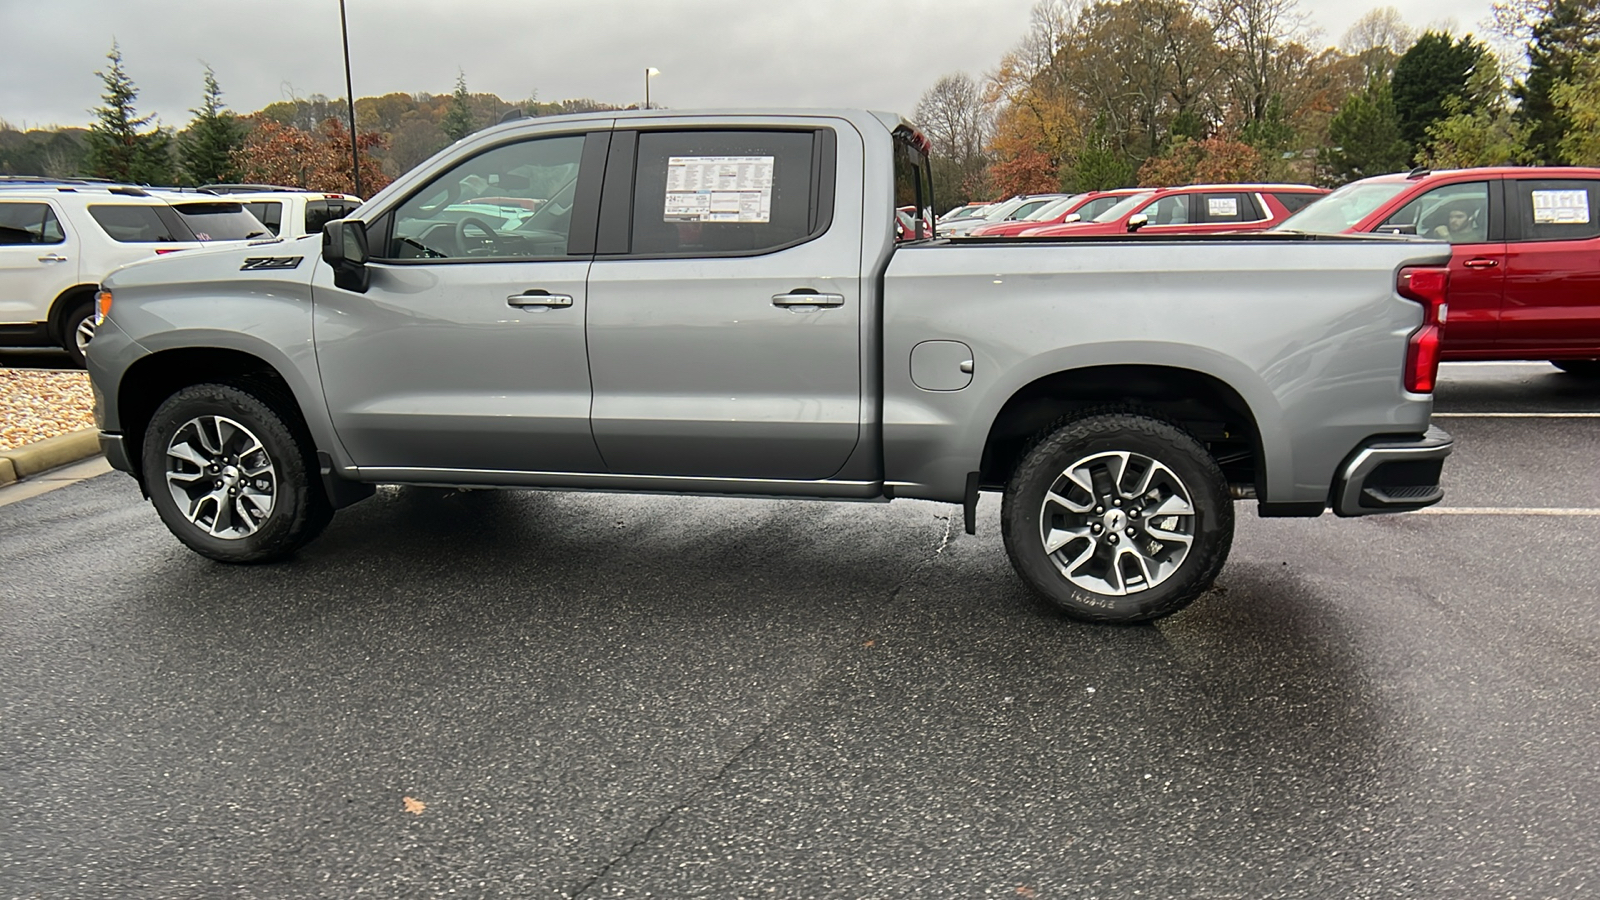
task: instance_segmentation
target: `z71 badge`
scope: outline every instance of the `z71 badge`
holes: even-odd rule
[[[254,270],[269,270],[292,269],[297,268],[304,258],[303,256],[293,256],[291,257],[254,257],[245,259],[240,269],[241,271]]]

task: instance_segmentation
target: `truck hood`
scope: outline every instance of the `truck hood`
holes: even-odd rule
[[[233,242],[228,245],[191,250],[133,263],[117,269],[103,281],[103,285],[114,293],[118,287],[145,287],[169,284],[221,283],[244,279],[290,280],[300,284],[309,281],[316,265],[320,264],[321,235],[310,235],[294,240],[275,239],[245,242]]]

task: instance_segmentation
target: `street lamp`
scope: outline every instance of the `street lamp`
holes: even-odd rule
[[[650,99],[650,78],[661,73],[658,69],[651,67],[645,69],[645,97],[644,108],[647,109],[651,108]]]
[[[341,31],[343,40],[344,60],[347,88],[347,98],[349,115],[352,158],[353,193],[357,196],[363,196],[360,176],[356,134],[356,119],[351,74],[347,27],[344,0],[340,0]]]

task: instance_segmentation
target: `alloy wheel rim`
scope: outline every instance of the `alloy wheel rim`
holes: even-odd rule
[[[1184,563],[1194,542],[1197,516],[1188,488],[1172,469],[1153,457],[1124,450],[1090,454],[1065,467],[1048,489],[1040,509],[1040,536],[1046,554],[1061,575],[1076,587],[1098,595],[1123,596],[1148,590],[1168,581]]]
[[[94,320],[92,316],[83,319],[75,329],[74,338],[78,352],[81,356],[86,353],[87,348],[95,333],[95,325]]]
[[[166,451],[166,480],[173,500],[187,520],[206,534],[223,540],[237,540],[256,534],[273,512],[278,485],[275,465],[258,437],[237,421],[221,416],[199,416],[184,423],[175,433]]]

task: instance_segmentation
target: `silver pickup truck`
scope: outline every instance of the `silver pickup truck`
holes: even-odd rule
[[[980,491],[1001,491],[1004,544],[1021,578],[1070,616],[1102,622],[1145,622],[1177,611],[1212,584],[1230,551],[1235,500],[1254,500],[1262,517],[1407,511],[1435,503],[1450,437],[1428,423],[1450,256],[1444,244],[1375,237],[1270,236],[1048,241],[937,240],[918,216],[908,236],[895,210],[932,207],[926,139],[899,117],[860,111],[686,113],[654,110],[514,121],[468,137],[406,175],[322,235],[134,265],[106,279],[89,359],[103,449],[114,466],[135,476],[171,532],[195,551],[222,562],[259,562],[290,554],[378,484],[657,492],[854,500],[921,498],[963,505],[970,533]]]

